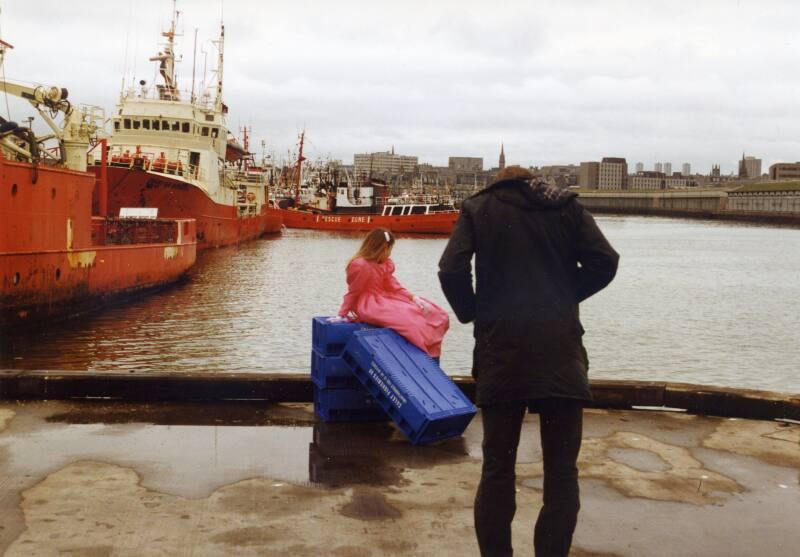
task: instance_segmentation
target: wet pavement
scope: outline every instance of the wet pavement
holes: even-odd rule
[[[99,402],[1,402],[0,407],[0,551],[9,556],[204,555],[278,555],[335,557],[477,555],[472,526],[472,503],[480,471],[480,417],[471,424],[464,437],[427,447],[412,447],[390,423],[338,424],[317,423],[308,404],[221,403],[211,404],[134,404]],[[587,410],[580,463],[582,506],[572,556],[750,555],[794,556],[800,544],[800,425],[794,423],[703,417],[674,412]],[[536,416],[527,416],[518,462],[518,510],[513,527],[516,555],[532,555],[531,528],[541,502],[542,469]]]

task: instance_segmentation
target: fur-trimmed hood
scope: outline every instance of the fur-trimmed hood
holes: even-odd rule
[[[501,201],[526,209],[544,209],[561,208],[579,195],[574,192],[549,185],[537,179],[510,178],[495,182],[475,196],[491,194]]]

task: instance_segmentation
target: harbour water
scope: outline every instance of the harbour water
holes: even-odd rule
[[[594,378],[675,381],[800,393],[800,344],[797,340],[800,312],[800,230],[704,221],[633,217],[599,216],[597,221],[621,256],[619,274],[610,287],[582,305],[582,319],[587,332],[585,338]],[[151,296],[24,335],[8,335],[0,342],[0,368],[121,372],[308,372],[311,316],[335,314],[345,290],[344,267],[363,235],[286,230],[282,237],[259,240],[236,247],[205,251],[187,281]],[[399,279],[412,291],[448,307],[438,286],[437,263],[447,239],[405,236],[397,242],[393,256]],[[445,340],[442,367],[452,375],[469,374],[471,361],[472,326],[459,324],[451,313],[451,330]]]

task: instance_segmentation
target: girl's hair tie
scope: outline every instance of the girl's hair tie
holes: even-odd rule
[[[384,235],[387,243],[391,243],[391,239],[390,235],[388,231],[384,231]]]

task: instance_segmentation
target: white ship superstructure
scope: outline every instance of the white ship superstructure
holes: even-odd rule
[[[167,39],[161,52],[150,60],[159,63],[159,69],[163,82],[152,86],[143,80],[133,87],[123,90],[113,116],[113,135],[109,141],[111,166],[133,166],[155,174],[164,174],[202,189],[215,203],[233,206],[237,201],[236,187],[224,180],[225,161],[228,131],[225,121],[227,109],[222,100],[222,79],[224,36],[224,26],[216,43],[219,51],[215,85],[205,90],[199,96],[191,95],[184,101],[176,83],[174,41],[176,35],[177,11],[168,30],[161,34]]]
[[[230,245],[280,231],[282,224],[281,212],[269,208],[263,176],[250,163],[252,156],[230,138],[226,122],[227,107],[223,102],[223,71],[224,25],[216,42],[218,56],[216,71],[211,73],[210,86],[201,85],[196,96],[193,77],[191,92],[182,92],[177,85],[175,43],[178,12],[174,13],[169,29],[161,34],[166,39],[159,53],[149,59],[157,63],[160,76],[154,86],[143,81],[122,91],[112,118],[113,132],[109,141],[108,194],[109,211],[122,213],[129,208],[153,208],[159,217],[197,219],[198,249]],[[99,172],[99,165],[94,163],[95,173]]]

